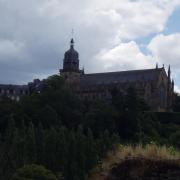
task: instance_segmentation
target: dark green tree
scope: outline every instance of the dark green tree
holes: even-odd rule
[[[86,142],[85,141],[86,145],[85,151],[86,163],[86,172],[87,172],[95,166],[98,162],[98,152],[95,139],[94,140],[93,134],[91,130],[91,129],[88,128]]]
[[[56,166],[56,151],[57,137],[57,133],[55,129],[53,128],[46,130],[45,133],[45,149],[44,160],[47,168],[48,167],[50,169],[54,170],[56,169],[55,164]]]
[[[169,141],[170,139],[170,144],[171,144],[176,147],[180,149],[180,130],[175,132],[170,136]]]
[[[56,176],[49,170],[47,169],[41,165],[31,164],[33,165],[26,165],[21,168],[16,171],[11,179],[12,180],[23,180],[27,179],[31,180],[29,179],[36,180],[57,180]]]
[[[26,156],[25,154],[26,160],[26,164],[35,163],[36,163],[37,158],[36,143],[35,131],[34,126],[31,122],[27,130],[27,133],[25,139],[25,150]]]

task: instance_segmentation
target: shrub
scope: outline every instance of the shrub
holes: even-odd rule
[[[49,170],[44,167],[40,165],[33,164],[31,165],[26,165],[21,168],[17,170],[11,179],[12,180],[57,180],[56,176]]]

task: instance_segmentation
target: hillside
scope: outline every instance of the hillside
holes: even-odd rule
[[[179,111],[175,113],[158,114],[150,111],[148,106],[143,99],[138,96],[135,89],[129,88],[125,96],[120,92],[112,95],[112,102],[96,99],[92,101],[79,99],[66,85],[61,77],[57,76],[52,76],[45,80],[43,89],[41,93],[34,92],[28,96],[24,96],[18,103],[5,97],[0,100],[0,179],[5,180],[9,180],[23,171],[23,174],[34,172],[36,176],[36,168],[46,176],[46,172],[51,171],[57,178],[61,177],[67,180],[85,180],[93,168],[99,166],[102,171],[109,175],[114,174],[114,171],[119,172],[118,167],[126,166],[120,163],[128,164],[125,159],[133,159],[132,164],[138,164],[140,166],[148,161],[139,162],[139,158],[150,157],[150,160],[154,159],[152,153],[159,152],[158,148],[147,147],[145,152],[142,147],[136,147],[136,150],[129,146],[121,146],[115,151],[116,147],[119,143],[124,144],[138,144],[140,141],[143,146],[152,142],[169,147],[173,147],[180,150],[180,125],[178,120],[180,116]],[[158,156],[161,154],[165,160],[171,158],[168,154],[173,155],[175,152],[173,148],[168,148],[162,147]],[[107,156],[107,153],[114,150],[110,157],[108,163],[101,163],[103,159]],[[137,163],[133,160],[138,157]],[[96,174],[102,174],[99,170]],[[146,156],[147,152],[151,154]],[[100,179],[99,177],[93,179]]]
[[[144,180],[163,180],[168,179],[175,180],[179,180],[180,174],[180,155],[179,151],[176,151],[172,148],[168,148],[164,146],[160,147],[153,145],[148,145],[144,147],[140,146],[133,147],[131,146],[119,146],[115,152],[110,152],[107,158],[103,160],[102,164],[94,169],[93,170],[90,175],[89,180],[120,180],[118,179],[125,180],[135,180],[139,179]]]

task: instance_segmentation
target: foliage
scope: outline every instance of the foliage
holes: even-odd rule
[[[112,89],[112,101],[110,102],[99,99],[91,101],[85,100],[81,100],[76,96],[72,92],[64,83],[63,79],[58,76],[53,76],[45,80],[43,90],[41,93],[34,92],[30,95],[23,98],[18,103],[7,99],[0,100],[0,179],[9,179],[15,173],[16,169],[20,168],[27,164],[41,164],[57,174],[62,174],[66,180],[72,180],[77,179],[84,180],[91,169],[95,166],[101,163],[101,159],[106,156],[107,152],[115,149],[117,143],[140,143],[145,145],[152,141],[158,144],[165,144],[179,148],[178,142],[180,126],[177,122],[162,121],[161,119],[166,116],[155,113],[149,112],[149,108],[143,100],[137,94],[134,88],[129,88],[126,95],[124,95],[116,89]],[[178,117],[178,113],[167,117]]]
[[[170,141],[174,147],[176,147],[180,149],[180,130],[177,131],[171,134],[170,139]]]
[[[167,163],[180,165],[179,156],[180,158],[180,151],[172,147],[162,146],[160,146],[153,142],[151,142],[151,143],[144,146],[140,144],[139,144],[135,146],[129,145],[123,145],[121,144],[117,145],[115,150],[109,152],[106,157],[102,160],[102,162],[100,166],[99,165],[93,168],[90,173],[88,179],[91,180],[98,180],[102,179],[102,174],[108,174],[109,171],[117,165],[127,160],[132,160],[134,159],[143,160],[144,164],[146,159],[148,161],[152,160],[154,162],[152,166],[154,166],[155,162],[159,160],[160,160],[161,164],[163,163],[161,162],[167,162]],[[127,163],[126,164],[128,168],[131,165]],[[162,168],[162,166],[159,167]],[[141,169],[143,168],[142,166]]]
[[[40,165],[33,164],[31,165],[26,165],[21,168],[17,170],[11,179],[12,180],[23,180],[27,179],[32,180],[57,180],[56,176],[49,170],[48,170],[44,167]]]

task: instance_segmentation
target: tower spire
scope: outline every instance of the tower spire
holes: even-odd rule
[[[168,71],[168,78],[170,81],[171,75],[171,68],[169,64]]]

